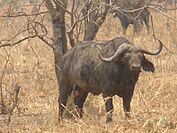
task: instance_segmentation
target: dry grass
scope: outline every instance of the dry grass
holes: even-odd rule
[[[0,132],[6,133],[7,132],[13,133],[28,132],[46,132],[50,133],[54,132],[71,133],[122,133],[120,132],[129,133],[153,132],[160,133],[164,132],[173,133],[177,132],[177,57],[176,52],[177,46],[177,24],[172,21],[169,22],[169,31],[166,25],[167,19],[161,15],[155,12],[153,13],[154,21],[154,25],[156,36],[162,40],[167,48],[176,54],[172,54],[165,49],[164,48],[162,53],[156,57],[152,56],[147,56],[154,64],[156,68],[156,72],[153,74],[143,72],[140,76],[139,80],[137,84],[131,106],[131,114],[132,118],[128,120],[124,119],[124,114],[122,108],[122,100],[118,97],[114,97],[114,104],[115,110],[113,115],[114,122],[110,124],[105,124],[105,110],[103,101],[101,96],[95,96],[89,95],[84,107],[85,114],[83,119],[81,120],[74,117],[74,112],[72,106],[72,99],[69,100],[68,105],[68,109],[70,109],[70,113],[65,113],[63,121],[61,125],[58,125],[57,116],[57,111],[58,107],[57,102],[58,92],[57,87],[58,87],[55,75],[52,49],[50,48],[42,42],[34,39],[30,41],[11,48],[0,49],[0,77],[2,75],[7,58],[6,50],[10,55],[10,56],[2,83],[5,103],[10,105],[10,96],[7,91],[12,92],[16,83],[21,87],[19,97],[19,101],[18,105],[20,110],[15,109],[10,122],[8,122],[9,115],[0,115]],[[96,39],[110,39],[116,36],[122,36],[120,25],[116,19],[112,19],[110,15],[100,31]],[[141,36],[132,38],[132,27],[129,27],[127,37],[135,43],[150,49],[157,47],[156,43],[152,40],[152,34],[148,35],[145,29],[142,31]],[[6,38],[14,34],[14,30],[3,25],[0,26],[0,38]],[[174,15],[174,11],[173,13],[168,15]]]

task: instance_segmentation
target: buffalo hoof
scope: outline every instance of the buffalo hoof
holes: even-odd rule
[[[106,122],[107,124],[113,121],[114,120],[110,117],[107,117]]]
[[[125,115],[125,119],[131,119],[131,116],[129,112],[126,112]]]

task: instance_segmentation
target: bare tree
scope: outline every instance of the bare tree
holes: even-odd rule
[[[98,30],[103,23],[106,18],[106,13],[107,15],[109,7],[108,5],[110,0],[106,0],[99,4],[96,2],[89,0],[83,0],[82,2],[85,4],[80,5],[82,1],[78,1],[74,0],[70,2],[67,0],[54,0],[34,1],[36,2],[30,1],[22,1],[24,0],[16,2],[17,1],[12,1],[7,11],[4,11],[4,14],[1,15],[1,17],[12,20],[12,25],[14,19],[21,17],[26,17],[26,21],[23,26],[19,28],[15,34],[12,37],[5,40],[1,40],[0,48],[7,46],[15,46],[28,39],[34,38],[38,38],[43,41],[49,46],[52,47],[54,56],[56,76],[59,83],[62,66],[62,59],[63,55],[67,50],[67,40],[66,33],[68,33],[70,44],[74,47],[76,39],[78,41],[80,34],[85,34],[84,40],[93,40],[97,34]],[[52,38],[48,35],[48,31],[43,23],[44,18],[47,13],[49,13],[51,18],[52,28],[53,32]],[[38,12],[27,12],[29,11],[24,9],[29,6],[33,7],[34,5],[38,8]],[[66,13],[70,15],[70,24],[65,22]],[[37,16],[41,16],[41,20],[36,20]],[[22,33],[26,37],[19,38]],[[0,106],[3,105],[3,101],[0,100]],[[85,29],[83,25],[85,19]],[[66,29],[66,24],[68,27],[68,32]],[[21,8],[23,10],[14,10]],[[0,99],[4,99],[1,96],[0,94]],[[1,93],[2,94],[2,89],[0,89]],[[70,5],[67,3],[73,3]],[[70,9],[67,9],[67,5],[68,7]],[[16,4],[12,4],[15,2]]]
[[[84,38],[80,39],[83,40],[94,40],[99,29],[104,22],[107,14],[111,5],[111,1],[109,0],[101,0],[97,1],[93,0],[84,0],[76,1],[78,0],[73,0],[72,3],[70,13],[69,11],[67,12],[71,17],[70,27],[67,33],[72,47],[75,45],[75,41],[78,41],[79,37],[82,33],[84,34]],[[75,35],[75,40],[74,38]]]
[[[53,44],[52,46],[54,55],[55,65],[55,69],[58,82],[59,82],[61,69],[62,61],[62,57],[65,52],[66,52],[67,48],[66,30],[65,23],[65,12],[67,4],[67,0],[45,0],[45,4],[47,8],[48,9],[51,16],[53,28]]]
[[[95,3],[91,1],[87,1],[86,4],[85,8],[82,11],[84,15],[87,15],[88,13],[88,17],[85,20],[85,29],[84,40],[93,40],[95,37],[99,29],[105,20],[110,6],[109,7],[110,1],[111,0],[105,0],[104,6],[102,5],[97,4],[99,3]],[[90,11],[94,9],[95,7],[96,11],[95,9],[94,11],[90,13]],[[99,9],[101,8],[104,7],[104,9],[103,10]]]
[[[2,18],[1,20],[5,21],[7,26],[12,28],[12,30],[11,31],[15,33],[9,33],[9,37],[7,38],[1,38],[0,43],[0,48],[4,48],[4,50],[7,56],[7,59],[5,64],[3,67],[3,73],[1,73],[0,82],[0,114],[5,114],[9,112],[11,114],[15,107],[17,107],[17,100],[18,102],[17,96],[11,99],[13,106],[11,107],[6,107],[3,93],[3,80],[6,73],[7,66],[10,60],[10,53],[3,47],[8,47],[15,46],[21,44],[21,42],[34,38],[38,38],[42,40],[51,47],[51,40],[49,36],[47,36],[48,31],[47,30],[45,26],[43,24],[43,20],[44,14],[48,13],[48,11],[42,11],[38,13],[34,13],[30,14],[24,9],[26,8],[34,5],[25,4],[26,1],[25,0],[15,1],[14,0],[7,2],[8,1],[4,1],[0,4],[6,8],[4,9],[2,9],[1,15],[0,17]],[[21,18],[23,22],[20,25],[22,24],[22,26],[16,27],[12,24],[19,18]],[[41,9],[43,5],[44,5],[42,1],[35,5],[40,9]],[[41,16],[41,20],[39,21],[35,18],[38,18],[35,16]],[[5,90],[10,96],[11,98],[12,92]],[[17,91],[16,92],[14,88],[15,93],[19,93],[19,90]]]

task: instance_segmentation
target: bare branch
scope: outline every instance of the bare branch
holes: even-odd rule
[[[45,4],[47,8],[48,9],[51,16],[53,19],[55,16],[55,12],[56,12],[54,8],[53,4],[51,0],[44,0],[45,2]]]
[[[15,46],[20,43],[28,39],[38,37],[35,35],[31,35],[33,36],[29,36],[25,37],[22,39],[14,43],[8,43],[2,44],[1,43],[0,48],[2,47],[9,46]]]
[[[167,11],[176,10],[177,8],[176,7],[174,8],[166,8],[160,5],[154,4],[150,4],[150,7],[158,8],[160,10]]]
[[[83,10],[83,14],[85,15],[87,14],[88,16],[86,20],[85,18],[85,28],[86,26],[85,31],[84,40],[93,40],[95,37],[99,29],[105,20],[110,7],[110,0],[105,0],[104,11],[101,10],[103,5],[101,5],[97,3],[93,3],[92,1],[88,1],[88,3],[86,3],[85,10]],[[94,8],[98,9],[93,12],[91,14],[90,11],[91,10]]]
[[[47,37],[47,30],[44,25],[39,22],[35,22],[34,20],[31,20],[29,16],[28,16],[24,11],[23,16],[26,16],[27,20],[28,20],[16,33],[11,39],[5,40],[1,40],[1,44],[0,47],[9,46],[13,46],[17,45],[17,44],[22,42],[26,40],[27,39],[28,39],[32,38],[37,37],[44,41],[45,43],[51,47],[50,43],[48,42],[46,42],[48,41],[44,39],[44,36]],[[19,35],[26,32],[27,30],[29,35],[30,36],[25,37],[14,43],[10,43],[11,41]],[[42,32],[42,34],[39,34],[36,28],[38,28],[39,26]],[[22,17],[18,13],[16,16],[14,15],[13,17]],[[2,42],[3,42],[6,41],[6,43],[2,44]]]
[[[46,36],[37,36],[38,38],[44,42],[51,48],[52,48],[52,43],[49,43],[44,37]]]
[[[73,37],[74,31],[75,26],[80,22],[81,22],[88,17],[89,14],[84,14],[86,15],[74,22],[74,16],[75,18],[74,14],[75,16],[74,9],[74,5],[75,7],[74,3],[72,6],[72,10],[71,13],[72,11],[71,22],[71,26],[68,32],[67,32],[70,42],[70,43],[72,47],[75,46],[75,42]],[[96,7],[92,9],[88,12],[90,13],[94,12],[97,8],[98,7]],[[74,0],[73,2],[75,2]]]
[[[12,15],[8,14],[10,15],[4,15],[0,16],[1,17],[7,18],[12,17],[20,17],[27,16],[25,17],[30,16],[35,16],[43,14],[49,13],[49,11],[45,11],[43,12],[35,13],[31,14],[27,14],[24,12],[19,12],[16,14]]]
[[[177,19],[176,19],[165,14],[165,13],[158,9],[151,6],[148,7],[152,9],[153,9],[159,12],[164,16],[172,20],[177,22]]]
[[[157,38],[155,35],[154,27],[153,22],[152,15],[150,15],[152,26],[153,38],[158,41],[161,41],[158,39]],[[165,45],[163,45],[167,50],[168,51],[172,54],[175,54],[173,52],[168,49]]]

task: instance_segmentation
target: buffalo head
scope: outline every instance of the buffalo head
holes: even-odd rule
[[[109,57],[104,57],[100,52],[99,55],[100,59],[105,62],[107,62],[107,63],[116,61],[118,63],[124,65],[124,67],[128,67],[128,69],[132,72],[139,72],[141,71],[141,67],[144,71],[149,71],[154,72],[154,68],[153,64],[149,61],[148,61],[144,55],[145,54],[152,55],[156,55],[160,53],[162,49],[163,45],[161,41],[159,40],[158,40],[160,44],[159,48],[154,51],[150,51],[140,47],[137,47],[133,45],[126,43],[124,43],[118,47],[117,51],[111,56]]]

